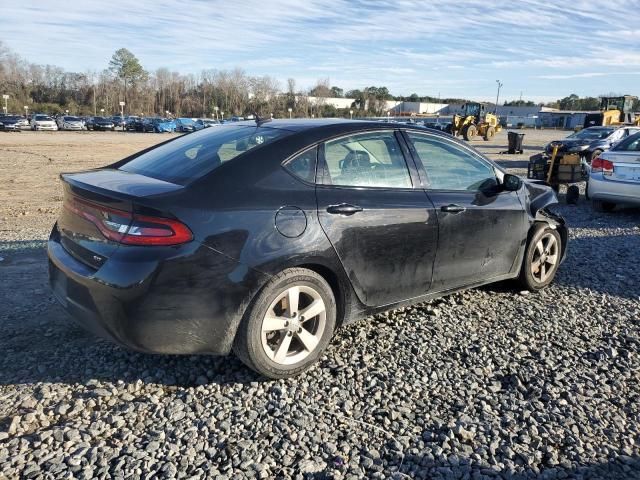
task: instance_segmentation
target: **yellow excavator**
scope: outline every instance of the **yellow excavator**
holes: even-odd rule
[[[640,116],[635,118],[633,107],[634,101],[638,98],[635,96],[626,95],[615,97],[601,97],[600,113],[587,114],[585,118],[584,127],[597,126],[620,125],[626,124],[629,125],[640,125]]]
[[[476,136],[482,136],[486,142],[495,136],[495,134],[501,130],[497,115],[493,113],[486,112],[486,105],[481,103],[469,102],[463,105],[463,115],[455,114],[453,118],[449,133],[456,136],[462,135],[465,140],[471,140]]]

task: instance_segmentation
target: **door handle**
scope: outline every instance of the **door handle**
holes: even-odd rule
[[[467,209],[466,208],[462,206],[454,204],[448,204],[450,205],[445,205],[441,207],[441,211],[451,213],[459,213],[463,212]]]
[[[327,212],[331,214],[353,215],[354,214],[363,211],[363,208],[359,206],[344,203],[337,205],[331,205],[326,208]]]

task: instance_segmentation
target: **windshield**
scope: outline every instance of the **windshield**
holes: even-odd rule
[[[190,125],[194,123],[195,122],[191,119],[185,118],[181,118],[177,120],[183,124]]]
[[[605,139],[614,132],[614,129],[600,129],[602,128],[592,129],[588,128],[570,135],[568,138],[585,139],[590,140]]]
[[[17,121],[21,119],[22,119],[22,117],[16,116],[6,116],[1,118],[2,121]]]
[[[182,137],[153,149],[133,159],[120,167],[121,170],[183,185],[202,177],[224,163],[252,149],[269,143],[290,133],[289,131],[263,127],[231,125],[215,129],[206,129]]]
[[[80,118],[71,116],[67,116],[63,118],[65,119],[63,120],[68,121],[80,121]]]
[[[38,121],[52,121],[51,117],[44,115],[36,115],[35,120]]]
[[[614,151],[640,151],[640,132],[631,135],[620,142],[614,146],[611,150]]]

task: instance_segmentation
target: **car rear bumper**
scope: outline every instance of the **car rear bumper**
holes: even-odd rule
[[[591,173],[588,184],[588,191],[590,199],[608,202],[635,205],[640,205],[640,183],[634,182],[628,182],[616,180],[606,180],[601,173]]]
[[[49,272],[50,284],[56,298],[74,319],[87,330],[131,349],[149,353],[176,354],[226,354],[230,352],[238,325],[250,300],[267,279],[261,274],[197,242],[192,242],[179,247],[121,247],[97,270],[90,268],[67,252],[60,241],[59,234],[55,226],[48,242]]]

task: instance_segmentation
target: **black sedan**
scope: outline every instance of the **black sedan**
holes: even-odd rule
[[[259,121],[225,125],[181,136],[98,170],[63,175],[64,207],[48,241],[50,282],[57,298],[83,326],[135,350],[171,354],[228,354],[232,350],[249,366],[267,377],[280,378],[301,373],[318,359],[338,327],[380,311],[445,295],[459,290],[508,279],[518,279],[522,288],[537,290],[550,284],[566,252],[567,232],[563,219],[546,208],[558,201],[550,187],[508,174],[469,146],[444,133],[406,125],[340,120]]]
[[[88,121],[86,122],[86,126],[88,130],[100,130],[104,131],[109,130],[113,131],[115,129],[115,125],[110,118],[102,117],[93,117]]]
[[[640,127],[634,126],[593,126],[578,131],[561,140],[553,141],[546,145],[545,152],[550,155],[552,153],[554,145],[559,145],[558,151],[560,155],[567,153],[573,153],[578,154],[582,157],[589,163],[603,152],[608,150],[614,145],[623,139],[640,131]]]

